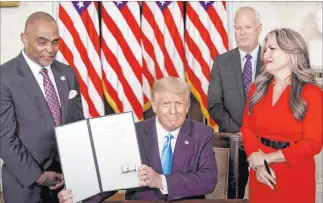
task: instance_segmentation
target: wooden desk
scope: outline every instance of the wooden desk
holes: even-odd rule
[[[223,200],[205,200],[199,199],[197,200],[188,200],[176,201],[176,203],[248,203],[248,200],[233,199]],[[105,203],[166,203],[166,201],[151,201],[133,200],[129,201],[123,200],[125,201],[105,201]]]
[[[176,203],[248,203],[248,200],[231,199],[229,200],[190,200],[176,201]],[[107,203],[166,203],[166,201],[151,201],[133,200],[129,201],[125,200],[116,201],[112,200],[108,200],[104,202]],[[4,203],[2,199],[2,192],[0,192],[0,203]]]

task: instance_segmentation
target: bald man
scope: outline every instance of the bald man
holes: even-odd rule
[[[54,127],[78,120],[83,119],[83,114],[80,94],[77,80],[72,68],[55,60],[58,49],[59,34],[57,25],[52,16],[43,12],[36,12],[29,16],[26,22],[24,32],[20,35],[24,48],[18,56],[0,66],[0,72],[1,78],[0,83],[0,158],[4,161],[2,169],[4,202],[9,203],[58,203],[57,194],[64,182],[61,172],[54,131]]]
[[[236,12],[234,22],[235,39],[238,47],[226,53],[220,55],[215,58],[211,73],[211,78],[208,90],[208,110],[211,116],[218,124],[220,132],[237,133],[241,135],[240,130],[242,123],[242,117],[246,101],[246,94],[247,96],[251,84],[259,73],[263,64],[260,58],[261,49],[258,42],[262,27],[259,14],[256,10],[250,7],[241,7]],[[229,188],[228,194],[229,198],[243,198],[245,189],[248,179],[248,165],[245,152],[242,148],[239,152],[239,181],[238,196],[235,196],[234,189]]]

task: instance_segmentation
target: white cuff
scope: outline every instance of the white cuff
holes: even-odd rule
[[[163,189],[160,189],[160,190],[164,195],[168,194],[168,190],[167,183],[166,179],[164,175],[161,175],[162,181],[162,183]]]

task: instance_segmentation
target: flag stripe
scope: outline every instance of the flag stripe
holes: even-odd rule
[[[160,68],[159,64],[156,59],[156,57],[152,43],[143,35],[143,45],[146,52],[150,57],[152,60],[154,64],[155,65],[148,69],[149,68],[147,68],[150,72],[150,73],[155,75],[156,79],[159,79],[163,77],[163,73],[161,69]],[[152,70],[150,69],[154,69],[154,71]]]
[[[118,98],[117,93],[110,83],[106,78],[105,72],[103,70],[103,82],[105,89],[104,94],[109,98],[108,101],[111,105],[116,114],[117,113],[123,112],[123,106],[121,100]]]
[[[105,24],[108,25],[107,27],[113,36],[114,36],[120,47],[121,48],[126,60],[127,60],[129,65],[131,64],[131,66],[135,75],[136,76],[138,81],[142,84],[141,66],[138,62],[134,55],[134,54],[126,41],[123,36],[121,31],[120,31],[118,27],[115,23],[111,18],[109,14],[106,11],[104,7],[102,10],[102,17]]]
[[[95,49],[98,55],[100,55],[100,41],[96,40],[99,39],[98,31],[96,29],[88,11],[87,9],[85,13],[84,11],[80,16],[85,26],[84,26],[91,41],[92,42]],[[93,2],[96,3],[98,2]],[[97,17],[99,16],[94,16]]]
[[[87,53],[87,51],[82,42],[81,41],[79,34],[75,28],[72,19],[67,14],[64,9],[61,9],[59,14],[61,19],[64,19],[64,23],[66,27],[69,31],[73,37],[74,41],[75,44],[78,51],[78,52],[83,53]],[[89,73],[89,77],[93,83],[99,94],[102,87],[101,80],[94,68],[92,62],[89,58],[87,54],[81,54],[81,57],[85,64],[87,64],[87,68]]]
[[[142,37],[143,47],[146,52],[150,57],[153,60],[154,66],[150,67],[152,68],[146,68],[151,71],[149,72],[157,77],[155,78],[158,79],[159,79],[163,77],[163,74],[158,62],[157,62],[155,53],[154,48],[152,44],[144,34],[142,34]],[[154,71],[150,70],[153,69],[154,69]]]
[[[205,93],[203,92],[201,83],[199,79],[199,78],[196,77],[192,69],[188,68],[186,72],[187,72],[188,77],[192,84],[194,84],[195,89],[197,90],[200,95],[202,104],[203,106],[207,106],[207,98]]]
[[[187,12],[185,38],[185,47],[188,64],[186,71],[186,78],[191,87],[192,92],[200,104],[203,116],[208,120],[208,124],[214,128],[214,130],[218,130],[218,127],[208,113],[207,92],[209,84],[212,65],[216,56],[226,51],[228,46],[227,41],[227,33],[225,25],[227,23],[226,19],[225,2],[210,2],[207,1],[203,2],[187,2]]]
[[[98,111],[96,109],[89,95],[87,86],[81,78],[80,74],[73,61],[73,54],[65,43],[63,39],[60,39],[59,44],[60,48],[64,54],[64,56],[66,60],[73,68],[74,71],[77,77],[78,79],[79,77],[78,83],[79,81],[80,90],[86,102],[89,107],[90,115],[97,116],[99,116],[100,115]]]
[[[181,62],[178,64],[180,69],[184,70],[184,64],[186,63],[185,59],[185,55],[183,43],[183,38],[180,33],[178,29],[174,29],[174,27],[178,28],[174,20],[173,16],[170,11],[168,7],[166,9],[165,7],[163,14],[165,19],[166,25],[170,34],[170,36],[175,47],[177,51],[176,53],[175,51],[173,56],[177,56],[173,59],[176,61],[174,62]],[[181,76],[182,79],[184,76],[184,72],[179,72],[179,70],[177,70],[178,75],[176,76]],[[173,2],[173,4],[176,3],[180,7],[182,7],[178,4],[183,2]],[[179,18],[181,19],[182,22],[183,20],[183,18]],[[176,18],[177,22],[179,19]]]
[[[131,105],[133,106],[133,110],[136,116],[140,119],[142,118],[142,110],[141,112],[142,107],[133,91],[132,87],[128,84],[127,80],[123,74],[122,72],[122,68],[118,62],[118,60],[115,56],[107,46],[105,41],[106,40],[102,39],[102,50],[107,61],[111,66],[117,75],[118,80],[120,81],[123,87],[123,89],[128,100],[131,101]]]
[[[207,12],[210,17],[211,20],[214,26],[220,35],[223,41],[223,45],[225,46],[226,50],[229,50],[228,45],[228,37],[226,29],[224,27],[222,20],[218,20],[221,19],[217,12],[214,8],[215,7],[210,7]]]
[[[121,10],[121,13],[128,24],[137,41],[138,44],[142,44],[139,42],[141,41],[140,36],[141,32],[139,24],[138,26],[131,26],[138,24],[137,21],[131,11],[128,6],[124,6]],[[136,4],[138,4],[140,3],[136,2]],[[138,5],[138,9],[139,9],[139,5]],[[128,4],[130,3],[129,1]]]
[[[218,55],[219,53],[215,46],[212,42],[210,35],[208,31],[204,26],[199,18],[199,16],[196,12],[192,7],[191,4],[187,4],[187,16],[190,18],[191,22],[192,23],[193,23],[196,29],[199,33],[204,42],[208,47],[210,51],[211,57]]]
[[[206,61],[205,61],[199,48],[189,35],[187,33],[186,38],[186,42],[189,49],[192,53],[195,58],[198,62],[199,63],[202,70],[202,72],[204,76],[207,80],[210,80],[210,71],[209,66]]]
[[[85,118],[104,115],[103,95],[101,81],[102,74],[101,63],[99,55],[100,51],[99,36],[97,2],[88,2],[84,5],[80,4],[75,4],[72,2],[60,2],[58,12],[58,24],[60,32],[60,38],[62,42],[59,51],[59,53],[56,58],[62,62],[66,63],[72,66],[77,72],[75,70],[80,85],[81,97],[82,95],[83,110]],[[92,74],[91,65],[94,73],[98,76],[96,81],[89,77]],[[89,59],[84,62],[84,54]],[[85,7],[81,10],[78,10],[81,6]],[[74,37],[78,35],[78,39]]]
[[[169,76],[179,77],[177,76],[179,76],[173,63],[167,51],[164,41],[164,36],[158,27],[157,23],[154,20],[154,16],[152,12],[149,8],[148,3],[150,2],[143,2],[143,13],[142,13],[145,19],[154,31],[154,36],[155,36],[159,46],[165,58],[165,64],[164,68],[165,68]],[[156,2],[152,2],[150,3],[154,3]]]

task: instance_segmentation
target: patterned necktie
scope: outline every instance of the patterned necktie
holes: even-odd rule
[[[50,111],[54,120],[55,124],[55,126],[59,126],[61,123],[61,110],[58,99],[57,94],[55,90],[54,86],[50,79],[49,80],[48,70],[44,68],[42,68],[40,72],[42,74],[43,78],[43,85],[44,87],[46,100]]]
[[[252,67],[251,60],[252,56],[250,54],[246,54],[245,58],[247,59],[247,60],[244,66],[243,73],[243,81],[244,89],[244,93],[246,97],[247,98],[250,86],[252,82]]]
[[[165,135],[166,140],[163,147],[161,159],[162,165],[163,174],[169,174],[171,173],[172,165],[172,156],[173,158],[171,143],[171,139],[175,138],[174,137],[173,135],[169,133],[166,137]]]

